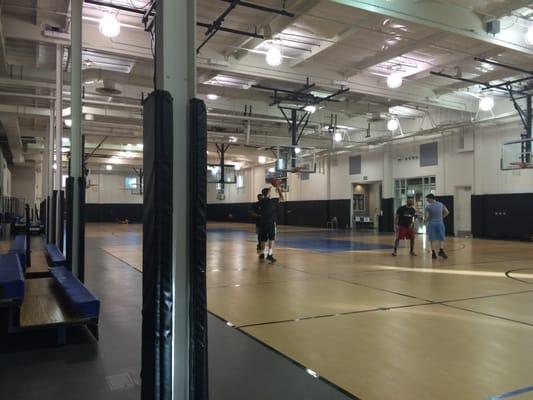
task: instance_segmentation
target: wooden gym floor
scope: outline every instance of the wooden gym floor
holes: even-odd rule
[[[210,312],[361,399],[375,400],[390,399],[489,399],[506,398],[533,399],[533,287],[533,244],[528,243],[451,238],[446,242],[450,259],[433,261],[423,237],[417,237],[417,257],[410,257],[404,244],[396,258],[391,256],[392,235],[334,232],[309,228],[279,227],[279,246],[274,250],[278,261],[274,266],[256,260],[254,226],[239,224],[210,224],[208,231],[208,307]],[[140,271],[142,262],[142,227],[138,225],[95,224],[87,226],[87,237],[114,237],[113,244],[101,248]]]

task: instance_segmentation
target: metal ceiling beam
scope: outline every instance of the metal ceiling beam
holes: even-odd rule
[[[347,77],[352,77],[368,68],[404,55],[412,51],[425,46],[431,44],[444,38],[447,34],[440,32],[434,32],[418,40],[414,40],[402,45],[398,44],[384,51],[381,51],[372,56],[352,65],[348,70],[342,74]]]
[[[488,34],[485,30],[485,24],[482,17],[473,10],[446,2],[440,2],[412,0],[405,0],[394,2],[386,0],[329,0],[332,2],[397,19],[419,24],[423,26],[464,37],[489,43],[504,49],[511,49],[529,55],[533,55],[533,48],[525,42],[524,29],[518,25],[512,26],[496,35]]]
[[[271,35],[274,36],[295,23],[301,17],[309,12],[314,8],[320,4],[320,0],[294,0],[289,3],[288,7],[293,11],[293,18],[288,18],[287,16],[281,15],[276,16],[269,24]],[[254,49],[263,43],[264,40],[260,39],[247,39],[236,47],[243,47],[249,49]],[[236,50],[232,48],[226,53],[231,54],[237,59],[241,59],[250,53],[245,50]]]
[[[492,57],[501,53],[501,49],[495,48],[491,45],[487,44],[478,44],[472,48],[470,48],[464,52],[453,52],[452,54],[439,57],[431,60],[431,63],[418,70],[412,74],[408,74],[404,76],[410,80],[416,80],[425,78],[429,76],[431,70],[441,69],[450,66],[460,66],[465,63],[471,62],[473,56],[488,57]]]
[[[358,26],[356,27],[351,27],[344,30],[340,33],[330,40],[326,41],[320,41],[318,46],[312,48],[310,52],[303,55],[299,58],[291,62],[290,64],[293,69],[308,61],[327,50],[346,40],[362,29],[362,26]],[[365,18],[365,22],[361,22],[364,26],[369,26],[375,22],[371,19]]]
[[[498,2],[494,8],[489,9],[486,13],[490,15],[491,17],[495,18],[499,18],[505,16],[511,15],[512,12],[520,8],[529,6],[531,4],[531,0],[506,0]]]

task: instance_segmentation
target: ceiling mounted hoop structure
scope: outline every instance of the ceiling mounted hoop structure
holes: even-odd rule
[[[316,148],[307,146],[287,145],[278,145],[272,149],[275,154],[276,159],[275,170],[278,172],[291,173],[308,174],[316,172]]]

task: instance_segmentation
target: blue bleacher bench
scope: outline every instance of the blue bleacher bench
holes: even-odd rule
[[[51,274],[55,279],[62,293],[73,310],[82,318],[98,319],[100,308],[100,301],[64,266],[51,268]]]
[[[19,258],[21,266],[24,268],[26,267],[26,252],[27,248],[26,243],[26,236],[24,235],[17,235],[13,241],[11,245],[9,253],[13,254],[17,254]]]
[[[53,244],[49,244],[47,245],[46,246],[46,252],[48,260],[50,267],[53,267],[64,266],[66,262],[66,259],[62,252]]]
[[[22,302],[24,295],[24,273],[19,258],[17,254],[5,254],[0,256],[0,299],[18,302]]]

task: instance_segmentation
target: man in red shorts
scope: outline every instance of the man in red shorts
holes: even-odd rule
[[[397,256],[397,251],[398,245],[400,240],[410,240],[410,256],[417,256],[414,252],[414,246],[415,236],[414,223],[416,215],[416,211],[413,206],[414,204],[414,197],[407,197],[407,204],[399,208],[396,212],[395,221],[396,233],[396,237],[394,245],[394,250],[392,254],[393,256]]]

